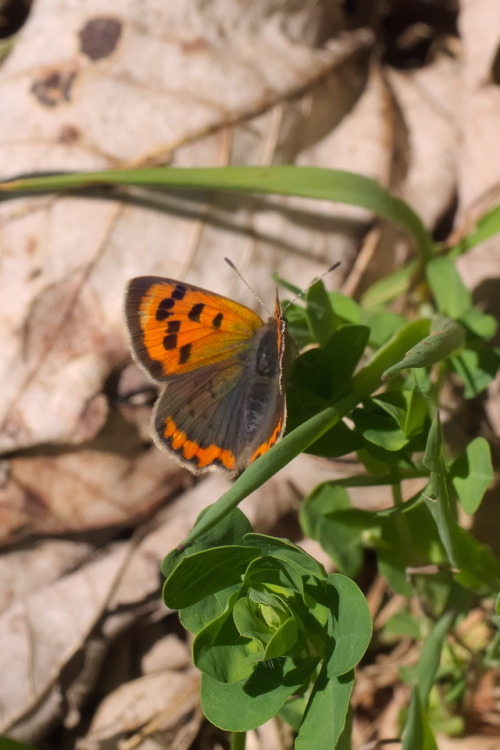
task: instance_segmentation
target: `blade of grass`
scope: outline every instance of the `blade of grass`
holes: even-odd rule
[[[432,240],[420,218],[406,203],[387,192],[375,181],[364,176],[344,171],[313,167],[303,167],[292,165],[273,165],[265,167],[259,166],[241,167],[237,166],[198,168],[154,168],[66,174],[31,177],[0,183],[0,192],[43,191],[78,189],[107,185],[130,185],[154,188],[168,188],[201,189],[283,194],[333,201],[362,207],[405,228],[415,238],[423,262],[430,257],[432,250]]]

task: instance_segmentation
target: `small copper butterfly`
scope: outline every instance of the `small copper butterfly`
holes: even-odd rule
[[[274,315],[266,322],[246,306],[188,283],[166,278],[145,276],[128,281],[125,298],[125,314],[133,353],[137,362],[153,381],[165,386],[158,399],[153,413],[153,436],[158,445],[168,450],[195,474],[220,466],[235,476],[276,443],[282,435],[285,419],[285,397],[282,379],[285,327],[278,295]]]

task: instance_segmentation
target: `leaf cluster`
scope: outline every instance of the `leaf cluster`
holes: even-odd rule
[[[194,634],[193,659],[202,674],[201,700],[204,713],[215,726],[235,732],[242,732],[259,726],[280,712],[286,702],[285,716],[298,730],[297,747],[317,748],[334,747],[342,732],[354,680],[354,667],[366,650],[371,637],[371,618],[363,595],[352,579],[340,574],[328,575],[320,564],[298,547],[284,540],[253,533],[247,518],[236,508],[225,520],[197,540],[196,544],[181,552],[173,552],[164,560],[163,571],[165,575],[164,598],[167,605],[178,610],[183,626]]]

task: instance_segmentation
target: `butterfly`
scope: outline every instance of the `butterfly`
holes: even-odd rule
[[[265,322],[251,309],[232,300],[188,283],[166,278],[146,276],[129,280],[125,295],[125,315],[132,352],[138,364],[152,380],[163,386],[153,412],[153,437],[159,446],[165,448],[195,474],[220,466],[234,477],[275,444],[283,434],[286,412],[283,379],[283,362],[285,343],[285,324],[277,292],[274,315]]]

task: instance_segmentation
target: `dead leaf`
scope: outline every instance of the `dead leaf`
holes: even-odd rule
[[[50,534],[71,531],[77,532],[105,526],[130,523],[131,519],[142,517],[185,485],[184,474],[173,460],[152,448],[134,458],[101,451],[84,451],[64,454],[54,457],[46,456],[13,459],[9,462],[7,479],[0,491],[0,542],[4,543],[33,534]]]
[[[29,597],[17,600],[5,611],[0,619],[0,662],[2,674],[9,675],[9,680],[0,681],[0,702],[3,708],[0,723],[0,732],[11,734],[20,738],[28,736],[20,728],[16,732],[16,725],[26,716],[31,729],[32,715],[38,714],[38,732],[53,719],[54,699],[59,691],[58,680],[61,669],[81,645],[96,621],[107,601],[123,564],[125,550],[121,547],[110,552],[101,560],[96,560],[81,569],[31,593]]]
[[[125,750],[130,750],[143,747],[143,740],[152,735],[157,738],[163,737],[163,747],[176,748],[182,747],[175,739],[176,732],[185,733],[186,724],[190,724],[189,743],[181,745],[187,748],[199,729],[201,717],[198,707],[199,673],[194,668],[182,673],[167,671],[156,672],[121,686],[104,700],[95,716],[87,736],[78,741],[77,750],[98,750],[106,743],[111,741]],[[126,741],[123,740],[133,732],[132,736]]]

